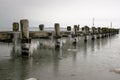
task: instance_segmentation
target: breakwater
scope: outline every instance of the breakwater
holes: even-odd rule
[[[30,51],[31,41],[33,39],[54,39],[55,43],[55,49],[59,49],[63,46],[61,46],[61,42],[60,39],[64,37],[72,38],[73,40],[70,42],[74,45],[78,45],[76,44],[80,41],[76,38],[79,37],[83,38],[82,39],[85,43],[89,40],[95,41],[93,40],[98,39],[100,39],[112,36],[118,34],[119,34],[119,29],[104,27],[94,27],[94,26],[90,28],[91,27],[85,26],[80,28],[80,26],[78,25],[74,25],[73,28],[71,26],[67,26],[66,29],[66,31],[61,31],[60,29],[60,25],[59,23],[55,23],[54,26],[54,30],[52,31],[44,31],[44,24],[40,24],[38,28],[39,28],[39,31],[29,31],[29,21],[27,19],[24,19],[20,20],[20,23],[16,22],[13,22],[13,28],[12,26],[13,31],[1,31],[0,34],[0,41],[3,42],[12,42],[15,46],[18,43],[22,44],[21,45],[21,54],[25,56],[30,56],[29,51]]]
[[[119,29],[114,28],[100,27],[91,27],[91,28],[87,26],[82,27],[78,27],[77,29],[77,25],[74,25],[73,29],[73,31],[71,26],[67,26],[66,28],[63,28],[67,30],[61,31],[59,29],[60,33],[59,35],[62,37],[69,37],[71,35],[72,37],[83,36],[93,36],[93,40],[95,36],[97,39],[109,36],[116,34],[120,33],[119,32]],[[42,38],[43,40],[43,38],[47,39],[51,38],[55,36],[55,30],[45,30],[44,32],[44,25],[41,29],[41,26],[37,27],[39,28],[39,31],[29,31],[29,35],[31,39],[37,39]],[[12,31],[0,31],[0,41],[3,42],[8,42],[8,41],[12,42],[13,36],[16,32],[17,33],[19,34],[19,38],[21,38],[21,34],[22,36],[20,29],[20,27],[18,27],[18,31],[14,32],[14,30]]]

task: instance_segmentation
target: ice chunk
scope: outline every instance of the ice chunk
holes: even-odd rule
[[[30,78],[28,79],[24,79],[27,80],[38,80],[35,78]]]
[[[110,70],[110,72],[114,72],[120,74],[120,68],[118,68]]]

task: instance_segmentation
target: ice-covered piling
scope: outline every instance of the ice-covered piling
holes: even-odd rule
[[[84,42],[87,42],[87,36],[89,36],[90,30],[89,32],[89,27],[88,26],[84,26],[83,28],[82,26],[82,30],[84,38]]]
[[[22,19],[21,21],[20,19],[21,29],[22,38],[21,41],[21,51],[22,49],[21,53],[22,51],[22,56],[28,57],[29,55],[30,57],[30,52],[29,51],[30,47],[30,43],[31,41],[29,37],[29,23],[27,19]]]
[[[55,23],[54,28],[55,26],[55,38],[61,38],[60,30],[60,26],[59,23]]]
[[[13,44],[16,45],[18,43],[19,33],[18,34],[19,28],[19,23],[17,22],[13,22]]]
[[[17,46],[19,39],[18,41],[19,37],[19,31],[18,33],[19,29],[19,23],[17,22],[13,22],[13,50],[14,54],[12,55],[18,55],[18,46]]]
[[[55,23],[54,25],[55,31],[55,40],[56,38],[55,43],[55,49],[59,49],[61,47],[60,42],[60,40],[59,40],[61,37],[60,31],[60,27],[59,23]]]

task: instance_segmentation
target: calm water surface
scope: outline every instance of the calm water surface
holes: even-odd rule
[[[79,37],[78,40],[78,44],[73,46],[71,42],[72,40],[68,38],[66,39],[61,39],[62,43],[62,48],[59,50],[55,50],[54,47],[54,40],[44,40],[40,39],[36,40],[32,40],[31,47],[31,49],[32,57],[28,58],[15,57],[11,55],[16,54],[17,54],[17,51],[15,54],[14,48],[16,47],[11,43],[0,43],[0,80],[24,80],[30,78],[35,78],[39,80],[120,80],[120,74],[117,73],[112,71],[113,69],[120,68],[120,35],[115,35],[117,36],[114,36],[103,39],[93,41],[89,40],[88,43],[85,44],[82,39],[82,38]],[[18,54],[19,54],[19,50],[18,49]],[[20,46],[18,45],[17,45],[18,47]]]

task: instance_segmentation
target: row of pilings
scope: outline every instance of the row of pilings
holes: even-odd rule
[[[69,36],[73,37],[74,41],[71,43],[76,44],[77,44],[77,42],[76,38],[79,36],[85,37],[84,38],[84,42],[87,42],[88,38],[88,36],[91,36],[91,40],[100,39],[101,37],[101,39],[106,37],[114,35],[119,33],[119,29],[110,28],[104,27],[100,28],[102,27],[96,27],[98,28],[94,27],[90,28],[87,26],[82,27],[80,31],[80,26],[78,25],[74,25],[73,32],[71,26],[67,26],[67,30],[63,33],[65,34],[61,34],[60,28],[60,24],[59,23],[55,23],[54,26],[54,33],[55,34],[51,35],[55,40],[55,49],[59,49],[61,47],[60,44],[60,40],[58,39],[62,38],[62,35],[65,35],[66,32],[70,34],[66,34]],[[30,46],[31,41],[32,37],[30,37],[29,28],[29,21],[26,19],[22,19],[24,20],[20,20],[20,26],[21,30],[20,34],[21,34],[20,38],[21,46],[21,52],[22,56],[30,56],[29,52]],[[19,24],[18,22],[14,22],[13,25],[13,30],[14,36],[13,43],[16,44],[18,40],[16,39],[20,39],[18,37],[19,33],[18,35],[19,28]],[[44,31],[44,24],[40,24],[39,26],[40,32]]]
[[[90,31],[90,28],[88,26],[84,26],[83,28],[82,26],[83,35],[85,36],[85,40],[83,41],[87,42],[87,36],[91,36],[92,41],[93,40],[103,38],[117,34],[119,34],[119,29],[110,28],[104,27],[100,28],[102,27],[95,28],[97,27],[92,27]]]
[[[21,41],[21,55],[27,57],[25,56],[30,56],[29,51],[30,47],[31,39],[29,36],[29,21],[26,19],[22,19],[24,20],[20,20],[21,32],[20,43]],[[16,45],[16,44],[18,40],[17,41],[19,34],[18,35],[19,27],[19,23],[18,22],[14,22],[13,25],[13,33],[14,31],[13,35],[14,34],[13,38],[14,36],[13,41],[14,45]]]

